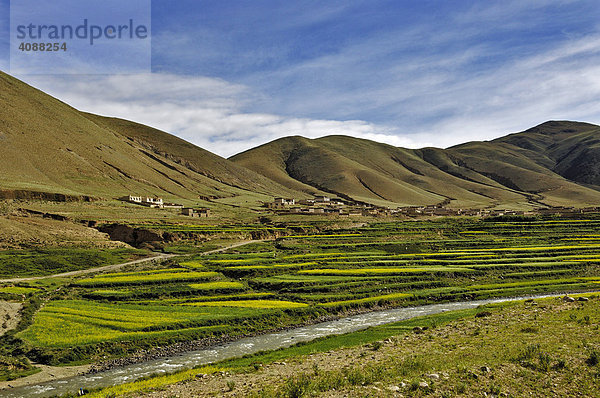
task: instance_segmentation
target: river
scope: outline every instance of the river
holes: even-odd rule
[[[531,298],[556,297],[564,294],[543,295],[457,302],[384,310],[365,313],[336,320],[300,327],[284,331],[244,338],[235,341],[159,359],[112,369],[93,374],[82,375],[60,380],[55,380],[36,385],[0,390],[0,397],[45,397],[77,392],[80,387],[88,389],[111,386],[126,383],[153,374],[170,373],[183,369],[216,362],[262,351],[278,349],[330,335],[343,334],[365,329],[369,327],[449,311],[473,308],[485,304],[521,300]]]

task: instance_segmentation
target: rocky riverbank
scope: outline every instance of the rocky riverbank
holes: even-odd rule
[[[395,308],[389,305],[387,306],[381,306],[348,310],[332,315],[326,315],[317,317],[307,322],[292,325],[278,328],[273,328],[259,331],[250,335],[238,336],[224,335],[217,338],[209,338],[198,340],[182,342],[163,347],[156,347],[149,349],[141,350],[131,355],[124,357],[111,359],[99,362],[90,366],[88,373],[98,373],[116,368],[150,361],[177,355],[188,352],[201,350],[235,341],[243,338],[275,333],[298,328],[319,323],[333,321],[352,316],[368,312],[380,311]]]

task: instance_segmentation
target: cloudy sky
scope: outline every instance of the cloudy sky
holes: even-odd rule
[[[225,157],[280,137],[299,134],[310,138],[342,133],[405,147],[439,146],[445,147],[472,140],[486,140],[528,128],[548,120],[567,119],[600,124],[600,8],[597,1],[508,1],[440,1],[418,0],[316,1],[260,0],[246,1],[152,0],[152,73],[97,75],[14,75],[82,110],[130,119],[168,131]],[[0,69],[10,73],[8,0],[0,0]]]

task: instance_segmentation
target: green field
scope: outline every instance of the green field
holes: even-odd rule
[[[15,336],[25,354],[42,363],[75,363],[95,360],[105,356],[122,356],[144,347],[169,344],[186,340],[245,335],[303,323],[322,316],[397,306],[411,306],[429,303],[553,292],[594,291],[600,284],[600,244],[593,239],[600,229],[600,220],[526,220],[518,221],[467,219],[441,219],[372,224],[352,229],[326,229],[314,234],[301,233],[208,255],[190,253],[163,264],[143,268],[69,279],[54,283],[39,281],[0,287],[0,292],[26,292],[29,297],[42,297],[48,300]]]
[[[123,262],[133,259],[146,256],[148,252],[143,250],[129,249],[107,249],[103,250],[80,248],[46,248],[42,249],[14,250],[0,251],[0,277],[11,278],[33,276],[47,275],[90,268]]]

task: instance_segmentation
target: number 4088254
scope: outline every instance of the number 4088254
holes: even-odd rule
[[[48,52],[67,51],[67,43],[30,43],[22,42],[19,47],[19,50],[26,52],[32,51],[39,52]]]

